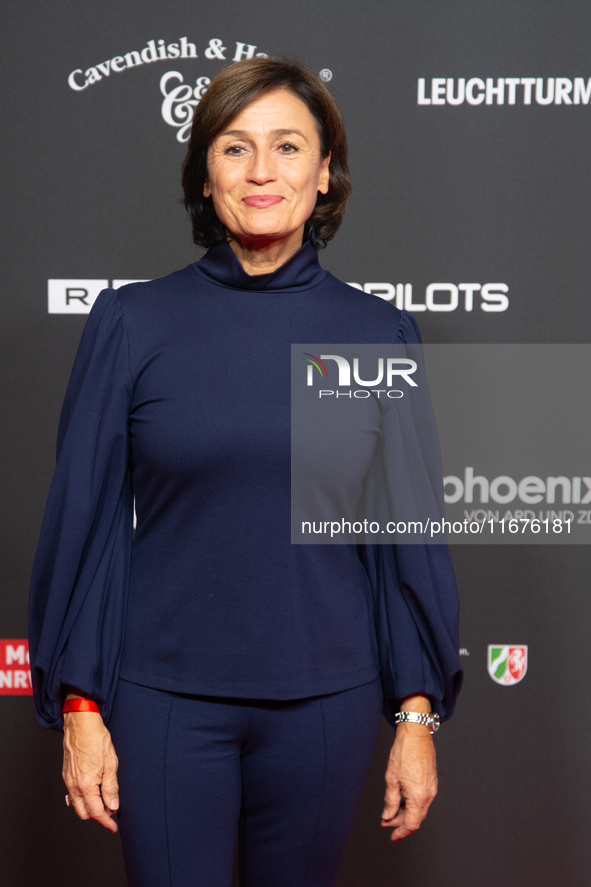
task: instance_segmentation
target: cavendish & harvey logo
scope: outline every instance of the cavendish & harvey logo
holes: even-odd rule
[[[528,651],[527,645],[488,645],[487,665],[489,675],[495,682],[503,686],[510,686],[520,682],[524,677],[527,671]]]
[[[68,85],[76,92],[81,92],[111,76],[120,74],[129,69],[160,62],[189,59],[204,59],[208,68],[211,62],[225,63],[221,67],[245,59],[256,57],[266,57],[266,53],[258,51],[256,45],[237,40],[232,47],[224,45],[221,38],[212,38],[200,44],[183,36],[177,41],[166,44],[165,39],[151,40],[139,51],[133,50],[93,65],[86,69],[76,68],[68,75]],[[211,77],[204,75],[196,77],[194,86],[184,82],[184,75],[179,70],[169,70],[161,76],[159,85],[162,96],[161,114],[164,121],[170,126],[177,129],[176,138],[180,143],[188,141],[194,109],[205,93],[211,81]],[[325,67],[319,72],[322,79],[327,82],[332,79],[332,72]],[[213,77],[218,70],[212,70]]]

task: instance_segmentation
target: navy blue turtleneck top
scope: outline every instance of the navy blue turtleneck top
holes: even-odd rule
[[[34,566],[30,602],[30,650],[37,716],[44,725],[61,729],[61,702],[65,684],[75,686],[99,702],[107,723],[118,677],[167,691],[241,698],[291,699],[340,691],[371,681],[381,672],[386,716],[391,718],[399,699],[415,693],[428,693],[443,719],[452,713],[461,680],[458,651],[456,587],[447,546],[295,545],[290,538],[290,345],[297,342],[418,343],[420,339],[413,316],[343,283],[320,267],[314,247],[308,242],[274,273],[248,276],[226,242],[210,249],[200,261],[166,277],[102,292],[88,317],[66,395],[58,435],[58,458]],[[134,499],[138,526],[133,534]]]

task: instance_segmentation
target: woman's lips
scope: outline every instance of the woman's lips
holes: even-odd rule
[[[258,208],[266,208],[274,205],[282,201],[283,197],[276,195],[258,195],[256,196],[250,196],[242,198],[242,202],[251,207]]]

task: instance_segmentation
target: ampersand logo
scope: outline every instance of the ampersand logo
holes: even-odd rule
[[[225,54],[226,47],[222,45],[222,40],[218,38],[212,38],[209,42],[209,46],[205,50],[204,56],[209,59],[220,59],[225,60],[226,58]]]
[[[198,104],[210,83],[210,78],[202,76],[197,78],[195,88],[183,83],[183,75],[177,71],[169,71],[162,76],[160,82],[160,90],[164,97],[161,108],[162,117],[167,124],[177,128],[177,141],[184,142],[189,138],[194,109]]]

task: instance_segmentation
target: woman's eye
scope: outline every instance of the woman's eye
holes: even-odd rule
[[[280,145],[279,148],[280,152],[284,154],[289,154],[297,152],[299,149],[293,143],[285,142]]]
[[[243,146],[237,145],[231,145],[226,147],[224,151],[225,155],[236,156],[240,156],[244,150]]]

